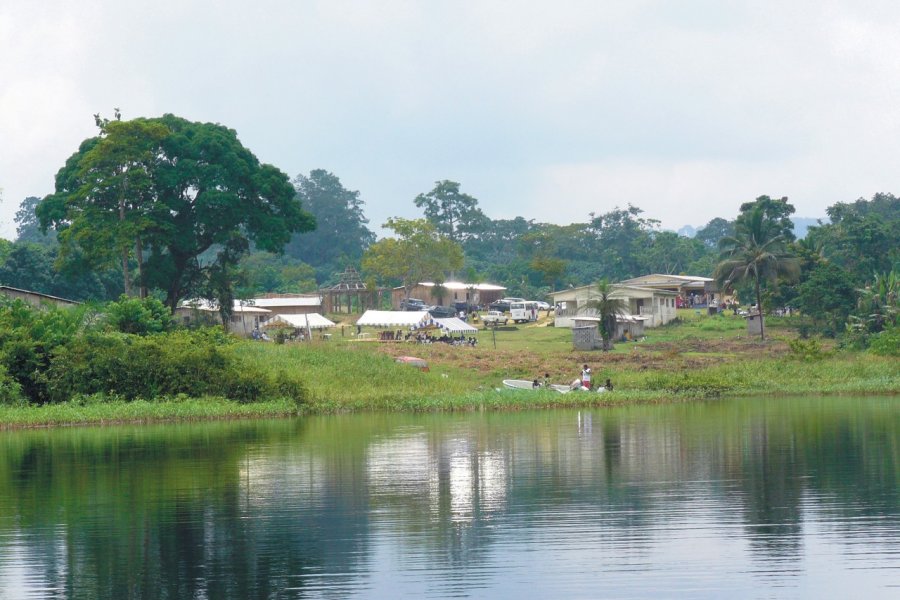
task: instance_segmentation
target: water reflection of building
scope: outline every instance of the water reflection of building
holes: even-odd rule
[[[471,521],[477,513],[489,513],[503,506],[507,491],[507,469],[502,453],[479,450],[473,441],[464,437],[453,437],[436,441],[424,433],[379,440],[368,447],[366,467],[371,489],[381,500],[399,496],[422,503],[436,517],[446,513],[453,521]]]

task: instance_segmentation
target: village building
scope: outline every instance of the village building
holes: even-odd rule
[[[677,292],[649,287],[619,284],[613,284],[610,298],[623,300],[626,304],[626,316],[641,317],[642,327],[652,328],[664,325],[676,318],[676,304]],[[550,296],[556,308],[554,322],[555,327],[572,328],[576,326],[575,319],[581,317],[595,317],[597,312],[587,307],[588,303],[597,299],[599,295],[596,284],[592,284],[575,288],[553,292]]]
[[[75,301],[33,291],[6,286],[0,286],[0,294],[14,300],[21,300],[37,308],[47,305],[51,305],[59,308],[79,305],[80,303]]]
[[[451,281],[440,284],[433,282],[421,282],[412,288],[409,297],[419,299],[430,305],[445,306],[453,306],[464,303],[469,306],[486,306],[492,302],[503,297],[506,287],[485,283],[467,283],[455,281]],[[405,288],[397,287],[392,290],[391,300],[393,308],[398,309],[406,298]]]
[[[317,294],[280,294],[270,293],[262,296],[243,301],[244,304],[266,309],[273,315],[298,315],[316,313],[323,314],[323,298]]]
[[[272,314],[270,310],[247,304],[247,301],[235,300],[232,309],[232,314],[228,327],[229,332],[242,336],[248,337],[264,323]],[[221,324],[219,307],[206,300],[192,299],[184,302],[175,309],[174,316],[178,323],[185,326],[190,326],[194,324]]]
[[[714,306],[720,301],[719,292],[714,279],[708,277],[659,274],[650,274],[622,281],[620,284],[625,285],[636,286],[669,291],[677,293],[677,307],[699,307]]]

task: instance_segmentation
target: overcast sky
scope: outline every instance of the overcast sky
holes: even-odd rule
[[[736,216],[740,204],[761,195],[788,196],[802,217],[823,217],[827,206],[880,192],[900,193],[900,2],[822,1],[529,1],[217,1],[157,0],[152,2],[5,0],[0,6],[0,237],[14,238],[14,213],[25,196],[51,193],[55,173],[84,139],[96,133],[92,115],[120,107],[125,118],[173,113],[192,120],[218,122],[235,129],[248,149],[293,177],[319,167],[337,174],[348,189],[359,190],[374,229],[390,216],[421,216],[412,199],[442,179],[457,180],[491,218],[523,217],[566,225],[632,203],[670,229]]]

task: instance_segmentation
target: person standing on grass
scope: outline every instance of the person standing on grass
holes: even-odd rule
[[[583,365],[582,373],[581,377],[582,385],[585,389],[590,389],[591,385],[591,370],[587,364]]]

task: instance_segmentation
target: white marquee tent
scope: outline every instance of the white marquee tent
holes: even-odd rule
[[[435,318],[434,321],[435,325],[451,334],[478,334],[478,329],[462,320],[458,318],[454,317],[452,318]]]
[[[434,324],[434,320],[428,312],[422,311],[389,311],[367,310],[356,322],[357,326],[379,327],[390,328],[403,327],[412,329],[426,327]]]
[[[336,326],[335,323],[317,313],[311,313],[307,314],[289,314],[275,315],[265,323],[266,327],[284,324],[288,326],[305,329],[307,326],[311,329],[322,329]]]

